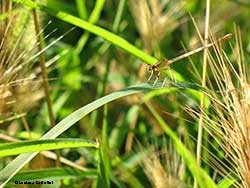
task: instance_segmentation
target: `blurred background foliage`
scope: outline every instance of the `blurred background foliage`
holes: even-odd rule
[[[44,30],[44,36],[48,36],[44,41],[46,46],[65,34],[65,36],[45,52],[47,62],[56,59],[48,68],[52,102],[55,116],[58,122],[77,109],[111,92],[139,83],[146,82],[149,75],[145,63],[116,47],[99,37],[48,15],[40,12],[40,20]],[[170,176],[175,187],[188,187],[192,185],[193,179],[173,147],[170,140],[164,133],[145,105],[141,103],[143,95],[138,95],[124,98],[107,105],[107,115],[104,114],[104,108],[100,108],[81,120],[60,137],[75,138],[101,139],[101,131],[105,120],[108,126],[109,157],[111,169],[111,187],[163,187],[168,184],[164,178]],[[190,16],[193,16],[199,30],[203,35],[204,29],[205,1],[185,0],[108,0],[104,1],[84,0],[47,0],[47,5],[91,22],[108,30],[120,36],[144,51],[160,59],[164,57],[170,59],[186,52],[183,47],[189,51],[202,45]],[[183,89],[166,94],[156,95],[149,101],[165,121],[176,133],[191,152],[195,153],[198,120],[187,114],[185,106],[199,110],[199,101]],[[210,28],[212,34],[217,37],[221,37],[228,33],[234,33],[234,24],[240,27],[242,38],[243,48],[247,63],[250,52],[250,5],[248,1],[226,0],[211,0],[211,9]],[[33,139],[38,138],[50,129],[48,113],[45,101],[39,98],[34,107],[28,102],[24,104],[31,107],[23,111],[30,127]],[[192,61],[187,58],[170,66],[171,68],[181,74],[185,82],[200,85],[202,70],[202,53],[190,57]],[[87,149],[80,148],[76,149],[63,149],[61,155],[79,165],[89,168],[96,168],[95,153]],[[20,118],[0,124],[1,133],[20,139],[28,139],[28,135]],[[68,187],[91,187],[92,180],[87,178],[81,179],[65,179],[64,184]],[[41,156],[32,161],[31,168],[35,169],[53,166],[53,161]],[[208,142],[211,136],[207,135],[203,145],[210,151],[220,157],[220,152],[212,148]],[[212,167],[206,166],[206,171],[218,181],[223,177],[215,174]],[[223,46],[228,56],[232,56],[230,47],[226,41]],[[0,161],[0,167],[6,165],[9,159]],[[209,155],[205,150],[204,161],[208,161]],[[12,113],[20,113],[14,109]],[[161,186],[158,182],[165,182]],[[212,143],[216,147],[216,143]]]

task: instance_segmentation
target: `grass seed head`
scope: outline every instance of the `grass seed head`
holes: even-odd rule
[[[170,146],[160,150],[155,148],[155,146],[152,147],[152,152],[149,153],[151,154],[147,154],[143,161],[143,164],[144,170],[147,176],[151,182],[154,188],[183,188],[188,186],[184,183],[183,176],[183,174],[185,170],[185,165],[184,161],[180,157],[172,144],[170,144]]]
[[[37,101],[37,99],[41,98],[42,94],[39,89],[41,84],[39,82],[35,81],[37,76],[34,75],[34,71],[32,67],[32,61],[29,61],[30,57],[34,54],[34,49],[36,44],[36,40],[34,31],[32,28],[31,16],[28,10],[26,10],[21,7],[16,6],[13,10],[9,8],[7,12],[3,12],[8,15],[8,16],[0,21],[1,28],[0,31],[0,100],[0,119],[4,119],[9,116],[13,113],[20,113],[25,110],[35,105],[34,101]],[[6,1],[9,3],[10,1]]]
[[[244,60],[243,51],[241,45],[240,33],[237,30],[236,35],[236,46],[232,47],[234,55],[233,61],[218,45],[214,48],[215,54],[213,57],[210,53],[209,58],[210,66],[213,77],[209,85],[210,89],[209,96],[211,100],[213,110],[213,114],[206,114],[206,127],[209,133],[220,142],[220,146],[228,156],[227,161],[234,169],[229,169],[232,177],[237,177],[241,180],[235,184],[238,187],[250,188],[250,156],[249,158],[250,150],[250,86],[248,69],[249,71],[249,65]],[[228,172],[227,170],[217,169],[222,172]]]

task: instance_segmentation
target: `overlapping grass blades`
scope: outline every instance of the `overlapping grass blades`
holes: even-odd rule
[[[53,139],[57,137],[68,129],[78,121],[82,118],[103,105],[120,98],[152,89],[154,88],[151,85],[147,84],[141,84],[143,85],[138,85],[122,90],[113,93],[98,99],[93,102],[88,104],[72,113],[65,118],[49,131],[40,139],[42,140],[49,139]],[[29,153],[20,155],[8,164],[4,169],[0,171],[0,177],[5,180],[1,183],[0,187],[4,187],[5,184],[20,170],[31,160],[39,153],[37,152],[33,153]]]
[[[49,131],[41,138],[41,140],[52,139],[56,138],[67,130],[82,118],[98,108],[110,102],[123,97],[142,92],[149,91],[153,89],[157,89],[161,88],[161,84],[158,85],[153,87],[151,84],[140,84],[142,85],[137,85],[121,90],[115,92],[98,99],[86,105],[72,113],[65,118]],[[33,153],[29,153],[20,155],[8,164],[4,169],[0,171],[1,183],[0,188],[4,187],[10,180],[19,171],[30,161],[39,153],[37,152]],[[175,135],[174,139],[177,139],[177,136]],[[188,89],[194,89],[192,88],[185,88]],[[184,89],[183,87],[180,89]],[[170,90],[173,88],[169,88]],[[186,159],[184,156],[183,157]]]

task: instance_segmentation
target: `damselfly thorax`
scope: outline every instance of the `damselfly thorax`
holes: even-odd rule
[[[173,58],[171,59],[166,59],[166,58],[159,60],[156,64],[152,65],[146,65],[148,66],[148,70],[150,74],[148,78],[148,82],[149,81],[152,79],[153,75],[155,75],[155,79],[154,84],[154,86],[159,79],[161,72],[161,71],[166,69],[170,71],[170,73],[171,77],[172,77],[170,65],[176,62],[191,56],[200,52],[207,48],[209,48],[213,46],[219,42],[221,42],[230,39],[232,36],[232,34],[228,34],[211,43],[206,46],[202,46],[198,48],[181,55]]]

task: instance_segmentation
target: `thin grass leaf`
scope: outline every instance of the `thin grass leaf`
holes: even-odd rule
[[[153,89],[152,85],[146,84],[141,84],[143,85],[138,85],[122,90],[113,93],[98,99],[91,103],[77,110],[69,115],[61,121],[41,138],[42,140],[49,139],[53,139],[57,137],[68,129],[78,121],[82,118],[103,105],[120,98],[130,95]],[[5,177],[5,181],[1,182],[0,188],[4,187],[9,180],[20,170],[31,160],[37,155],[37,151],[36,153],[29,153],[20,155],[8,164],[5,168],[0,171],[0,177]]]
[[[96,186],[94,187],[99,188],[110,188],[109,173],[107,173],[107,165],[105,160],[104,157],[103,149],[100,149],[98,153],[99,158],[98,163],[98,177],[96,182]]]
[[[94,24],[98,21],[102,10],[104,6],[105,0],[97,0],[95,4],[95,6],[91,14],[90,15],[89,20],[88,18],[89,23]],[[89,32],[85,32],[80,38],[78,43],[76,47],[76,51],[78,55],[81,51],[82,51],[84,47],[87,42],[90,35],[89,36]]]
[[[50,7],[37,3],[30,0],[12,0],[15,2],[20,3],[31,8],[32,8],[43,11],[59,19],[76,26],[81,28],[101,37],[115,45],[121,48],[131,54],[137,57],[147,63],[152,65],[157,63],[158,59],[155,58],[134,46],[124,39],[116,35],[111,32],[81,19],[64,12],[57,10],[54,9]]]
[[[79,18],[86,19],[87,19],[88,14],[86,6],[85,0],[76,0],[76,5],[78,12],[79,16],[81,17]]]
[[[97,148],[99,147],[98,144],[88,141],[81,139],[53,139],[49,140],[41,140],[29,141],[15,142],[0,144],[0,157],[15,155],[17,155],[23,153],[34,152],[46,150],[52,150],[66,148],[86,147],[90,147]]]
[[[221,188],[228,188],[232,186],[236,181],[235,179],[224,178],[224,179],[219,182],[218,187]]]
[[[96,188],[110,188],[110,167],[109,156],[108,149],[109,151],[108,138],[108,124],[107,120],[108,108],[106,104],[104,107],[104,114],[102,127],[102,141],[98,156],[98,177],[96,181]]]
[[[126,0],[122,0],[120,1],[119,2],[118,8],[117,10],[113,25],[112,27],[114,32],[117,33],[119,26],[122,16],[125,6],[126,2]]]
[[[107,185],[107,188],[110,188],[110,171],[111,173],[110,162],[109,151],[110,151],[109,147],[108,136],[108,119],[107,121],[108,115],[108,105],[105,105],[104,108],[103,126],[102,133],[102,144],[100,148],[100,150],[104,167],[105,177],[106,178],[105,181]]]

